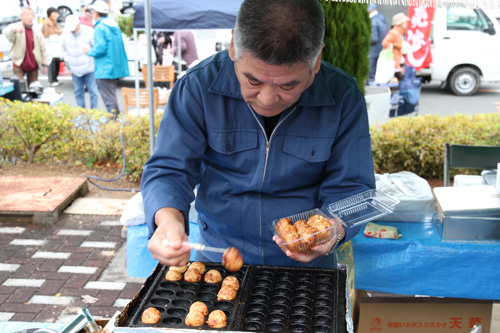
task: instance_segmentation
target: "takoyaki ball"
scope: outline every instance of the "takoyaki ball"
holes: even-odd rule
[[[222,261],[223,266],[229,271],[231,272],[235,272],[239,270],[240,270],[243,265],[243,257],[240,252],[236,247],[228,247],[223,254]]]
[[[222,287],[219,291],[217,295],[217,300],[219,301],[223,300],[228,301],[230,301],[236,298],[237,294],[237,290],[234,289],[230,287]]]
[[[141,317],[141,321],[146,324],[155,324],[159,322],[161,318],[161,314],[160,314],[159,310],[153,307],[150,307],[145,310],[144,311]]]
[[[231,288],[235,290],[238,290],[240,286],[237,278],[233,276],[228,276],[223,280],[222,284],[222,288],[226,287]]]
[[[294,225],[297,230],[297,231],[304,226],[307,226],[308,225],[306,221],[304,220],[298,220]]]
[[[307,226],[303,226],[305,227],[300,228],[299,234],[300,238],[300,241],[303,247],[304,248],[308,249],[314,246],[316,239],[315,232],[317,232],[317,229]]]
[[[308,220],[308,224],[313,227],[320,231],[330,227],[331,226],[327,218],[319,214],[318,214],[311,216]]]
[[[200,301],[195,301],[197,302],[192,303],[189,309],[189,312],[197,312],[201,313],[205,316],[208,315],[208,309],[205,303],[204,303]]]
[[[181,273],[184,273],[187,269],[188,268],[187,265],[183,265],[185,266],[170,266],[169,270],[177,271]]]
[[[180,271],[173,270],[169,270],[166,274],[165,279],[168,281],[180,281],[182,278],[182,273],[178,272]]]
[[[198,282],[201,280],[202,276],[202,275],[197,269],[193,268],[188,268],[184,275],[184,280],[188,282]]]
[[[292,225],[292,221],[288,218],[281,218],[276,224],[275,228],[278,233],[280,233],[281,229],[285,226],[290,225]]]
[[[212,269],[207,272],[206,273],[204,277],[204,281],[208,283],[219,283],[222,279],[221,273],[217,270],[216,269]]]
[[[205,320],[205,316],[200,312],[194,311],[190,311],[186,316],[185,320],[185,324],[188,326],[195,327],[201,326],[204,324]]]
[[[221,310],[213,310],[209,315],[207,322],[208,325],[213,328],[221,328],[226,326],[227,325],[227,321],[226,314]]]
[[[194,262],[189,265],[189,269],[196,269],[201,273],[199,274],[204,274],[206,271],[206,267],[204,263],[200,262]]]

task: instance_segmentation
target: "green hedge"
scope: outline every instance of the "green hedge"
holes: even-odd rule
[[[50,164],[75,165],[81,164],[91,167],[95,164],[106,164],[119,165],[123,164],[120,140],[120,131],[124,142],[126,161],[125,173],[129,180],[138,182],[142,174],[142,169],[149,155],[149,117],[122,117],[117,121],[109,121],[107,113],[103,111],[73,108],[63,104],[53,107],[42,104],[12,102],[0,99],[0,163],[7,164],[32,162]],[[405,170],[413,172],[424,178],[442,178],[444,158],[444,143],[479,145],[500,145],[500,113],[491,114],[439,116],[431,115],[415,117],[400,117],[392,119],[385,124],[371,127],[372,146],[375,169],[377,173],[391,173]],[[156,116],[155,125],[157,131],[161,116]]]
[[[443,116],[431,115],[412,117],[401,117],[395,118],[382,125],[371,127],[372,147],[375,169],[377,173],[391,173],[404,170],[413,172],[424,178],[443,178],[444,151],[444,143],[474,145],[500,146],[500,113],[486,113],[488,114]],[[452,176],[457,170],[451,170]]]

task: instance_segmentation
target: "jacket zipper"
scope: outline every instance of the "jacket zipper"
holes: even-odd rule
[[[295,111],[296,107],[293,108],[292,111],[276,124],[275,128],[273,130],[269,139],[267,138],[267,134],[263,126],[257,117],[254,111],[251,106],[247,103],[247,105],[255,119],[262,131],[266,140],[265,161],[264,167],[261,184],[261,192],[264,184],[267,167],[268,158],[270,149],[271,142],[275,132],[280,125]],[[265,259],[262,241],[262,222],[261,199],[261,193],[259,193],[259,225],[260,239],[262,263],[265,264]]]

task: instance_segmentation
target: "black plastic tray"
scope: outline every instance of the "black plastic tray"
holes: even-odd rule
[[[223,279],[228,275],[232,275],[239,279],[240,285],[237,296],[233,301],[217,301],[216,296],[221,284],[210,284],[203,281],[192,283],[183,281],[169,282],[164,279],[168,267],[161,265],[157,266],[138,294],[127,306],[120,316],[118,326],[134,328],[144,328],[187,329],[253,332],[346,332],[346,293],[347,271],[343,269],[304,268],[283,266],[256,266],[244,265],[241,270],[235,273],[227,272],[222,265],[215,263],[205,263],[207,271],[214,268],[220,271]],[[205,324],[196,328],[185,325],[184,320],[189,310],[189,306],[196,301],[202,301],[206,303],[210,312],[217,309],[223,310],[227,316],[227,327],[214,329]],[[148,307],[155,307],[161,311],[161,321],[155,325],[141,323],[142,312]]]

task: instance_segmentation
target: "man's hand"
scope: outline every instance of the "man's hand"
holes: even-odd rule
[[[335,244],[337,239],[337,235],[340,234],[341,236],[341,241],[345,236],[345,231],[341,223],[336,222],[332,219],[328,219],[331,225],[336,225],[336,229],[337,233],[333,239],[327,242],[314,247],[306,251],[294,253],[287,249],[282,239],[278,236],[274,236],[273,239],[280,247],[285,253],[290,258],[300,262],[305,263],[309,262],[321,256],[323,256],[329,253]]]
[[[82,49],[82,53],[85,55],[87,55],[87,53],[89,49],[89,47],[87,46],[83,46]]]
[[[185,225],[184,218],[181,212],[172,208],[161,208],[155,215],[155,224],[157,225],[157,229],[151,238],[148,244],[148,249],[151,253],[154,259],[157,259],[162,264],[169,266],[181,266],[188,263],[190,256],[190,247],[181,244],[187,240],[187,236],[185,232]],[[161,245],[164,239],[169,240],[169,246]]]
[[[48,71],[48,70],[47,66],[43,66],[42,69],[42,73],[43,75],[47,75]]]
[[[18,22],[20,23],[17,26],[16,24],[15,31],[17,33],[23,33],[25,30],[24,26],[22,22]]]

